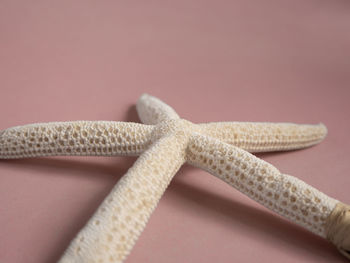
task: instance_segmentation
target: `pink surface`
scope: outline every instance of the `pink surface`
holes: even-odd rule
[[[0,4],[0,129],[28,123],[73,120],[108,120],[139,121],[133,105],[141,94],[146,92],[159,97],[174,107],[181,116],[195,122],[222,121],[276,121],[306,123],[326,123],[330,134],[320,145],[304,150],[285,153],[259,154],[259,156],[277,166],[281,171],[298,177],[335,198],[350,204],[349,156],[350,152],[349,132],[350,66],[350,2],[346,0],[260,0],[194,1],[21,1],[3,0]],[[346,262],[330,244],[314,235],[282,219],[204,171],[186,166],[177,174],[126,262]],[[134,162],[134,158],[60,158],[0,161],[0,262],[13,263],[55,262],[113,186]]]

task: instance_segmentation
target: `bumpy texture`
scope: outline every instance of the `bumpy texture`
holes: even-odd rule
[[[73,122],[57,122],[36,124],[32,124],[10,128],[5,130],[0,133],[0,158],[17,158],[61,155],[103,155],[107,156],[118,155],[140,155],[149,145],[153,127],[136,123],[130,123],[106,121],[77,121]]]
[[[144,228],[151,214],[165,190],[174,175],[184,162],[186,140],[180,134],[172,134],[164,137],[154,143],[147,151],[143,153],[135,163],[117,184],[103,202],[97,211],[72,242],[70,246],[66,251],[60,262],[65,263],[72,262],[121,262],[128,254],[131,250],[138,237]]]
[[[276,212],[294,222],[323,237],[326,237],[325,224],[326,219],[335,206],[338,201],[329,197],[302,181],[294,177],[285,174],[281,174],[277,168],[247,152],[241,149],[212,138],[199,135],[194,135],[191,140],[187,149],[187,161],[191,164],[206,170],[268,208]]]
[[[116,185],[93,216],[72,242],[62,257],[59,263],[112,262],[122,262],[131,250],[138,237],[146,225],[147,221],[173,176],[185,161],[206,170],[270,209],[313,232],[323,237],[327,236],[326,222],[338,202],[298,179],[281,173],[273,166],[247,152],[273,151],[297,149],[314,145],[324,138],[327,131],[324,125],[299,125],[287,123],[240,123],[236,122],[197,124],[181,119],[171,107],[158,99],[148,95],[142,95],[137,104],[137,110],[141,119],[145,124],[100,121],[96,122],[87,121],[35,124],[10,128],[0,133],[0,158],[16,158],[59,155],[142,155]]]
[[[222,122],[220,123],[214,123],[200,124],[203,134],[216,138],[222,141],[236,146],[251,152],[281,151],[299,149],[311,146],[318,143],[323,140],[327,133],[327,129],[323,124],[315,125],[299,125],[291,123],[270,123],[266,122],[262,123],[244,122]]]

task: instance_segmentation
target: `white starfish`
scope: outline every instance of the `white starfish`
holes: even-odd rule
[[[288,123],[267,123],[231,122],[195,124],[180,118],[172,108],[154,97],[147,95],[142,95],[137,104],[137,111],[144,124],[106,121],[90,121],[58,122],[26,125],[6,129],[0,133],[0,158],[18,158],[60,155],[100,155],[107,156],[130,155],[140,155],[136,162],[119,181],[92,217],[74,239],[59,261],[63,263],[74,262],[122,262],[128,255],[169,183],[177,171],[185,162],[203,169],[216,176],[263,205],[320,236],[329,239],[345,254],[350,246],[339,241],[339,226],[329,219],[339,215],[338,210],[343,214],[342,204],[296,178],[279,172],[274,166],[256,157],[248,152],[291,150],[311,146],[321,141],[325,136],[327,131],[325,125],[300,125]]]

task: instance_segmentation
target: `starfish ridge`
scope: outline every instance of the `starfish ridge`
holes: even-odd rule
[[[248,152],[275,151],[298,149],[313,145],[321,141],[328,132],[323,124],[315,125],[300,125],[289,123],[220,122],[216,123],[195,124],[180,118],[172,108],[157,98],[143,94],[137,104],[137,109],[140,119],[145,124],[107,121],[91,121],[57,122],[25,125],[6,129],[0,133],[0,158],[18,158],[61,155],[100,155],[105,156],[140,155],[136,162],[118,182],[91,218],[70,244],[59,262],[63,263],[92,262],[121,262],[127,257],[146,224],[152,212],[175,174],[185,162],[209,172],[268,208],[322,237],[328,238],[327,220],[340,202],[327,196],[299,179],[280,172],[273,166]]]

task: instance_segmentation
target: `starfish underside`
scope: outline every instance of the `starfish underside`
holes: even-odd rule
[[[327,132],[325,125],[300,125],[288,123],[219,122],[215,123],[195,124],[183,119],[168,105],[156,98],[145,94],[141,96],[137,104],[137,109],[140,119],[145,124],[107,121],[89,121],[57,122],[25,125],[6,129],[0,133],[0,158],[18,158],[65,155],[139,156],[136,162],[118,182],[111,192],[105,199],[92,217],[74,239],[59,261],[63,263],[74,262],[122,262],[127,257],[146,224],[152,212],[175,174],[185,162],[209,172],[268,208],[322,237],[327,238],[327,220],[339,201],[329,197],[295,177],[280,173],[274,166],[254,156],[250,152],[283,151],[304,148],[319,143],[325,136]]]

